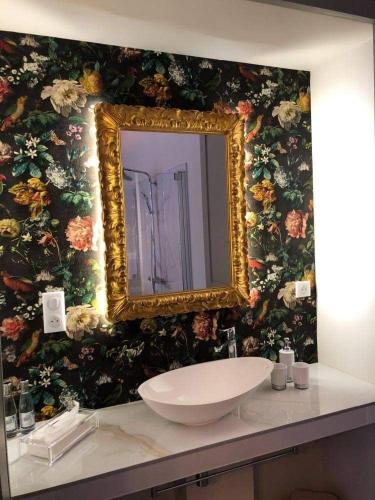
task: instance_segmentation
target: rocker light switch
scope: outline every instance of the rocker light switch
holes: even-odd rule
[[[310,282],[311,281],[308,280],[304,281],[295,281],[295,294],[296,298],[300,298],[309,297],[311,294],[311,287]]]
[[[53,333],[65,331],[66,327],[65,310],[65,299],[63,291],[56,291],[52,292],[42,293],[43,311],[44,333]]]

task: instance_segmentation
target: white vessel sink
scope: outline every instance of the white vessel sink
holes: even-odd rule
[[[217,420],[234,409],[249,391],[261,383],[271,372],[273,368],[273,363],[265,358],[241,357],[202,363],[185,367],[164,373],[145,382],[138,388],[138,392],[147,405],[160,415],[169,420],[192,426],[208,424]]]

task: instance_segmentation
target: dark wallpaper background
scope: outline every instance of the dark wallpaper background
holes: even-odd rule
[[[46,37],[2,32],[0,38],[0,326],[5,377],[12,377],[16,386],[19,378],[28,377],[31,381],[39,418],[47,418],[72,398],[78,398],[85,407],[99,407],[131,401],[137,398],[137,386],[149,377],[182,366],[227,356],[226,339],[220,336],[219,328],[236,325],[238,354],[245,356],[262,356],[275,360],[286,336],[290,337],[299,360],[316,361],[316,316],[309,72],[304,72]],[[245,120],[246,222],[248,229],[248,263],[251,290],[248,308],[218,310],[126,322],[110,325],[99,315],[98,300],[102,292],[100,281],[102,266],[97,250],[97,229],[101,219],[97,209],[98,175],[94,154],[93,106],[100,101],[138,105],[175,107],[185,109],[213,110],[219,113],[239,113]],[[43,334],[41,292],[65,288],[67,310],[67,333]],[[296,301],[293,281],[306,278],[312,283],[312,297]]]

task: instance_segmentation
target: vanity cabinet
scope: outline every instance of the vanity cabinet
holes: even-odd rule
[[[288,500],[293,492],[297,490],[317,491],[335,494],[339,500],[373,500],[375,496],[375,478],[373,472],[373,468],[375,461],[375,424],[359,429],[316,441],[299,447],[296,454],[290,454],[263,464],[230,473],[217,479],[210,480],[207,486],[203,487],[191,486],[159,495],[155,498],[162,500]],[[150,490],[122,497],[123,500],[151,500]]]

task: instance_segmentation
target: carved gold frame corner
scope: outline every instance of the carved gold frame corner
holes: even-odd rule
[[[247,303],[249,294],[247,263],[244,188],[243,141],[243,122],[236,115],[175,109],[106,104],[102,103],[95,106],[95,110],[102,204],[105,246],[105,259],[107,302],[107,314],[109,319],[113,321],[150,317],[242,305]],[[224,134],[226,141],[226,156],[229,236],[230,245],[231,282],[228,286],[163,294],[136,296],[129,296],[127,273],[127,248],[125,224],[125,207],[120,137],[120,130],[135,130],[194,133],[201,134]]]

